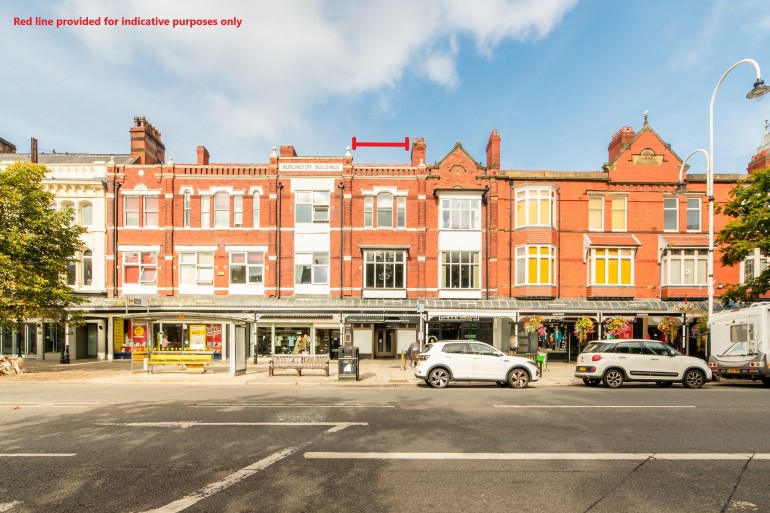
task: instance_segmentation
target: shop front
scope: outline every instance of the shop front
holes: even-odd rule
[[[492,318],[486,318],[470,315],[439,315],[430,318],[427,325],[427,342],[430,343],[443,340],[477,340],[491,345],[493,344],[494,322]]]

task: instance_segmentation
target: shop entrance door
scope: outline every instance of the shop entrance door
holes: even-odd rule
[[[393,330],[385,328],[377,328],[375,331],[375,347],[376,349],[375,358],[393,358],[395,355],[395,347],[394,334]]]

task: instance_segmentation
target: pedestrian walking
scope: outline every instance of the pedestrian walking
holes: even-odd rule
[[[415,367],[417,364],[417,360],[419,353],[419,346],[416,341],[411,344],[406,353],[406,357],[411,363],[411,367]]]

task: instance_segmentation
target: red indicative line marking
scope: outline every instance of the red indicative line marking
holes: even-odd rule
[[[355,151],[359,147],[404,147],[405,151],[409,151],[409,137],[405,137],[404,142],[365,142],[357,141],[355,135],[352,139],[352,150]]]

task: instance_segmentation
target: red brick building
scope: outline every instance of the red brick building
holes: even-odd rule
[[[401,165],[355,163],[350,151],[334,157],[300,157],[292,146],[280,146],[261,164],[213,164],[206,148],[200,145],[196,164],[167,162],[160,132],[143,118],[137,118],[130,131],[132,164],[108,168],[107,215],[107,299],[93,302],[94,312],[110,316],[114,352],[126,352],[135,342],[124,318],[159,340],[162,331],[173,343],[188,344],[192,322],[220,335],[206,335],[209,347],[228,338],[231,319],[248,322],[252,352],[290,352],[301,333],[310,334],[312,353],[333,353],[345,335],[366,355],[392,358],[423,333],[423,339],[474,337],[506,350],[517,339],[521,350],[547,344],[555,356],[572,357],[578,348],[570,331],[575,319],[587,315],[599,323],[618,314],[633,322],[634,336],[658,336],[654,327],[661,316],[674,314],[686,322],[705,311],[698,304],[707,298],[708,221],[704,174],[684,174],[688,192],[675,196],[682,160],[646,121],[638,132],[625,126],[610,139],[607,164],[594,171],[500,170],[501,137],[494,129],[488,139],[485,162],[477,162],[459,142],[434,165],[427,165],[427,143],[420,137],[412,141],[411,162]],[[541,315],[553,341],[532,339],[520,328],[523,317]],[[725,284],[739,282],[743,268],[719,267],[717,254],[715,277],[717,297]],[[742,174],[716,174],[715,198],[721,204]],[[766,165],[767,147],[753,158],[751,170]],[[719,230],[726,221],[717,215],[715,229]]]

